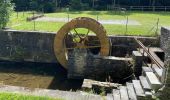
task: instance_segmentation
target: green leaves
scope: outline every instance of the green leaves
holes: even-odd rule
[[[0,0],[0,29],[4,28],[9,20],[10,14],[12,13],[14,6],[11,2],[10,0]]]

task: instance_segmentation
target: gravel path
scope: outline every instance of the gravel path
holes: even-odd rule
[[[42,17],[35,20],[36,21],[40,21],[43,22],[41,21],[46,22],[68,22],[68,18],[61,18],[47,17]],[[102,24],[107,24],[120,25],[126,25],[127,21],[128,20],[100,20],[98,21]],[[138,21],[134,20],[129,20],[128,23],[128,25],[141,25]],[[69,21],[72,20],[70,17]]]

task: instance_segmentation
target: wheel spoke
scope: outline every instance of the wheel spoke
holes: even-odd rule
[[[85,40],[87,38],[90,31],[89,28],[85,36]]]
[[[81,39],[83,38],[78,34],[78,33],[76,29],[74,27],[74,30],[77,36]]]
[[[71,37],[73,40],[74,41],[77,43],[79,42],[74,38],[74,35],[70,32],[69,32],[71,36]]]

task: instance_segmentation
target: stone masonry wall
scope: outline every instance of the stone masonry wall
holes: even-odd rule
[[[168,28],[162,27],[161,30],[160,44],[160,47],[164,50],[165,54],[165,60],[168,61],[169,60],[170,62],[170,28]]]
[[[105,75],[106,73],[110,74],[112,78],[114,79],[123,78],[124,76],[128,77],[127,76],[131,75],[130,70],[132,71],[131,69],[130,62],[133,60],[130,58],[126,58],[114,57],[110,56],[106,57],[97,56],[92,54],[88,51],[85,49],[74,49],[73,51],[69,52],[68,61],[68,77],[71,78],[75,79],[76,78],[80,79],[85,78],[95,78],[96,76]],[[113,75],[111,75],[112,72]]]
[[[35,32],[31,32],[13,31],[1,31],[0,34],[0,59],[3,60],[25,61],[40,62],[55,62],[57,61],[53,51],[53,46],[54,38],[55,34],[47,33]]]
[[[4,31],[0,31],[0,60],[22,61],[40,62],[55,63],[57,62],[57,60],[54,54],[53,45],[55,34],[56,33],[43,32],[39,32],[23,31],[19,31],[8,30]],[[113,46],[112,47],[112,55],[115,56],[122,56],[122,57],[126,56],[127,53],[131,53],[131,51],[136,49],[137,45],[133,38],[133,36],[109,36],[111,40]],[[157,45],[157,47],[159,43],[158,39],[151,37],[140,37],[139,36],[145,45],[151,44],[152,45]],[[93,39],[95,37],[93,36],[89,36]]]
[[[162,27],[161,30],[160,45],[163,50],[164,50],[165,54],[165,66],[168,67],[168,73],[166,82],[165,87],[162,93],[162,95],[160,95],[160,99],[163,100],[170,100],[170,28],[164,27]]]

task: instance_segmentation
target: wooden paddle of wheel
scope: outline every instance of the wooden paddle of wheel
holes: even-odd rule
[[[86,49],[93,48],[99,48],[100,50],[99,54],[102,56],[106,56],[109,54],[110,46],[109,40],[107,36],[106,35],[106,31],[102,25],[100,23],[93,19],[85,17],[78,17],[80,18],[76,18],[67,23],[63,26],[61,28],[57,33],[55,37],[54,44],[54,52],[57,59],[60,64],[66,69],[67,69],[67,55],[68,50],[76,48],[88,48]],[[98,39],[98,45],[90,45],[88,37],[88,34],[91,32],[95,33],[95,34]],[[78,33],[78,31],[81,27],[82,30],[82,28],[87,30],[87,32],[86,34],[82,34]],[[67,40],[67,44],[66,42]],[[73,31],[75,32],[72,32]]]

